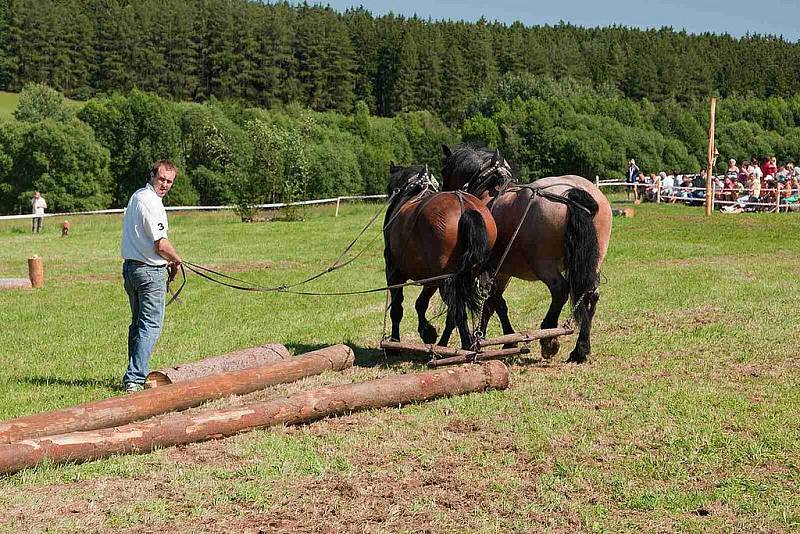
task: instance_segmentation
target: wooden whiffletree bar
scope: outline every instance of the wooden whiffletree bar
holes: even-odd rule
[[[190,443],[229,436],[242,432],[274,426],[307,423],[327,417],[373,408],[390,407],[442,397],[494,389],[506,389],[509,384],[509,371],[503,362],[494,361],[479,364],[397,376],[353,384],[311,390],[285,398],[220,409],[208,409],[193,413],[176,414],[120,427],[50,436],[9,444],[0,444],[0,473],[11,473],[40,464],[46,459],[54,463],[79,462],[111,456],[116,454],[149,452],[155,448]],[[166,386],[153,391],[174,387]]]
[[[164,413],[196,407],[207,401],[231,395],[243,395],[274,385],[291,382],[330,370],[340,371],[353,366],[354,355],[351,349],[344,345],[336,345],[307,353],[298,357],[258,367],[180,382],[128,395],[85,403],[74,407],[22,417],[0,423],[0,443],[9,443],[44,436],[112,427]]]
[[[520,343],[526,344],[536,340],[552,338],[574,333],[573,328],[552,328],[512,334],[478,341],[478,351],[446,347],[430,344],[421,344],[383,340],[380,344],[381,348],[394,351],[431,356],[432,358],[428,365],[434,367],[480,361],[500,359],[530,352],[529,348],[525,346],[504,349],[485,351],[483,347]]]
[[[570,335],[574,333],[573,328],[551,328],[549,329],[543,329],[505,335],[494,338],[479,340],[478,345],[482,348],[488,346],[501,345],[513,343],[528,343],[537,340],[552,338],[566,335]]]

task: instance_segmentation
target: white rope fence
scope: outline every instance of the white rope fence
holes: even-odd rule
[[[251,206],[260,209],[277,209],[289,206],[296,206],[330,204],[336,204],[336,212],[335,216],[338,216],[341,201],[352,200],[367,200],[388,198],[386,194],[379,195],[367,195],[345,196],[288,203],[282,203],[260,204]],[[45,213],[42,217],[61,217],[79,215],[122,214],[126,210],[122,209],[108,209],[104,210],[97,210],[78,212]],[[238,206],[228,205],[223,206],[169,206],[164,208],[168,211],[192,211],[233,210]],[[23,214],[19,215],[0,216],[0,220],[30,219],[38,216],[33,214]]]

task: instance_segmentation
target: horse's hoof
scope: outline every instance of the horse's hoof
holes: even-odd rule
[[[436,328],[432,325],[428,324],[419,332],[422,339],[424,343],[428,344],[432,344],[436,342],[437,338],[437,333]]]
[[[568,363],[572,363],[581,364],[587,362],[587,354],[581,351],[573,350],[570,355],[566,361]]]
[[[549,339],[544,339],[540,341],[541,354],[542,358],[547,359],[551,358],[557,354],[560,348],[560,344],[558,340],[554,338]]]

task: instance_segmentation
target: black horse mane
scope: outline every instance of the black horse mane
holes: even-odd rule
[[[443,183],[450,183],[452,178],[459,178],[462,184],[474,185],[482,173],[486,171],[499,151],[486,148],[467,145],[459,145],[445,158],[443,168]],[[496,179],[500,177],[499,173],[495,173],[482,179],[486,188],[495,185]],[[500,154],[501,162],[507,163],[504,157]]]
[[[409,181],[416,177],[425,170],[425,165],[415,165],[404,167],[400,166],[396,166],[392,164],[389,171],[390,173],[387,193],[390,197],[393,192],[404,188]]]

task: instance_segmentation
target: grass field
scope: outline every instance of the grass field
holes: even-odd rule
[[[567,339],[556,361],[513,361],[511,389],[442,400],[422,405],[361,413],[299,427],[255,432],[223,440],[71,466],[44,466],[0,480],[0,532],[136,531],[287,532],[771,531],[800,531],[800,351],[797,347],[800,218],[792,214],[745,214],[705,218],[696,207],[641,205],[633,219],[616,219],[603,279],[590,363],[578,366],[561,363],[575,339]],[[122,223],[118,216],[74,217],[72,237],[60,239],[54,219],[46,219],[44,235],[30,236],[28,221],[0,222],[0,277],[25,277],[27,256],[36,253],[45,259],[46,289],[0,292],[0,419],[118,394],[124,367],[128,305],[121,282],[118,249]],[[358,367],[342,374],[333,373],[249,396],[263,399],[307,388],[421,370],[420,363],[384,359],[376,348],[382,332],[384,295],[325,298],[237,293],[190,277],[181,304],[171,306],[151,367],[188,361],[270,341],[282,342],[295,352],[344,341],[356,350]],[[264,285],[298,280],[326,266],[367,221],[375,206],[346,205],[337,219],[329,208],[310,210],[304,222],[241,223],[230,213],[170,215],[171,237],[186,259],[232,271]],[[377,243],[360,262],[313,283],[318,290],[371,288],[383,284],[381,250]],[[519,329],[541,320],[549,302],[543,285],[514,281],[508,291],[512,320]],[[416,290],[408,290],[403,335],[415,340],[413,302]]]

